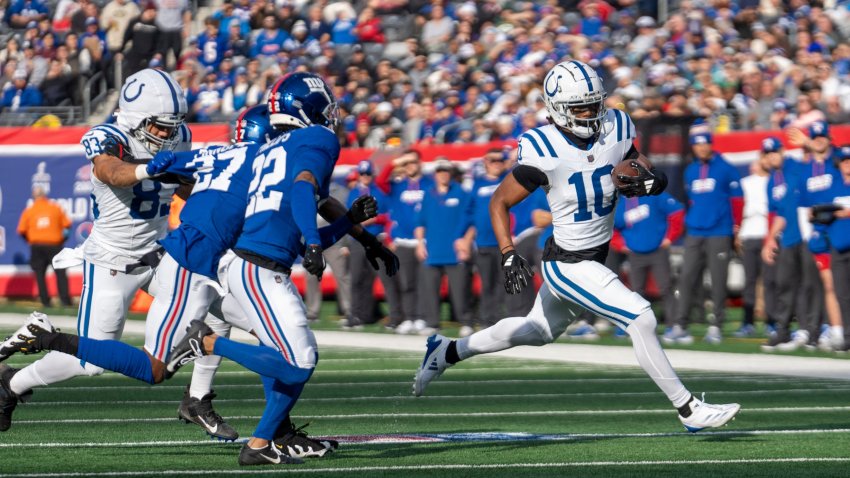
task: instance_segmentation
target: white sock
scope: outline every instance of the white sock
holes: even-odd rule
[[[200,399],[211,392],[213,379],[220,363],[222,358],[216,355],[210,355],[199,358],[195,361],[189,391],[191,397]]]
[[[500,351],[521,345],[541,346],[552,341],[545,339],[535,324],[528,317],[510,317],[501,320],[489,327],[457,341],[456,345],[459,358],[463,360],[475,355]]]
[[[844,333],[843,328],[843,326],[831,326],[830,329],[830,336],[833,337],[843,337]]]
[[[25,393],[33,388],[61,382],[77,376],[88,375],[86,371],[80,364],[80,359],[60,352],[53,351],[48,353],[42,358],[17,372],[10,381],[10,387],[13,392],[19,395]]]
[[[650,310],[645,312],[632,322],[626,330],[632,339],[633,347],[640,365],[672,403],[674,407],[678,408],[686,404],[691,397],[691,393],[684,386],[673,369],[658,341],[655,330],[656,330],[657,322],[653,312]]]

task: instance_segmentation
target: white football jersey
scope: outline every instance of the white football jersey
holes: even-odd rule
[[[616,191],[611,176],[614,166],[621,162],[632,146],[636,131],[633,123],[625,112],[609,108],[596,141],[586,150],[578,148],[554,125],[548,125],[530,130],[520,136],[518,155],[519,164],[535,167],[546,174],[549,185],[545,190],[552,215],[555,244],[568,251],[580,251],[607,243],[612,237]]]
[[[172,197],[178,186],[149,180],[144,180],[130,188],[113,187],[102,182],[93,174],[91,174],[94,223],[91,233],[85,243],[83,251],[86,260],[95,264],[112,268],[122,268],[127,265],[137,263],[141,257],[159,247],[156,242],[167,234],[167,223]],[[101,143],[109,136],[115,136],[138,159],[151,159],[151,154],[138,140],[115,124],[101,124],[90,129],[81,140],[87,159],[92,160],[102,153]],[[191,133],[188,127],[184,124],[179,127],[180,142],[175,151],[187,151],[191,149]]]

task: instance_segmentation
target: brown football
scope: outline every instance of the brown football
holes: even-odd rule
[[[628,159],[624,160],[614,167],[612,174],[612,179],[614,186],[620,188],[623,184],[619,179],[620,176],[624,176],[637,177],[639,174],[637,169],[633,165],[634,162],[638,162],[647,169],[651,169],[651,165],[648,161],[645,156],[641,155],[635,160],[630,160]]]

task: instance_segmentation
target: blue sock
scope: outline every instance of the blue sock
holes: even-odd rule
[[[113,340],[100,340],[83,337],[79,337],[79,343],[76,356],[83,361],[151,384],[155,384],[150,360],[146,353],[142,350],[119,341]]]
[[[306,383],[312,373],[313,369],[299,368],[289,364],[279,352],[268,346],[244,344],[222,337],[218,337],[215,342],[213,354],[225,357],[260,375],[277,379],[285,384],[296,385]]]
[[[268,440],[272,440],[278,428],[283,420],[287,417],[294,406],[304,387],[304,383],[293,385],[287,385],[275,379],[268,377],[262,376],[266,400],[266,406],[259,423],[253,435],[254,437]]]

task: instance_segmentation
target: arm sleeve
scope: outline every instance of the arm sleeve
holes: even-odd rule
[[[318,232],[320,236],[321,244],[323,248],[329,248],[344,237],[350,231],[353,226],[347,216],[343,215],[332,223],[327,226],[320,228]]]
[[[296,181],[292,187],[291,209],[294,221],[299,228],[307,245],[317,244],[321,244],[321,240],[316,221],[318,211],[314,187],[309,181]]]
[[[684,229],[684,209],[680,209],[667,215],[667,231],[664,237],[671,242],[675,242],[682,236]]]
[[[393,169],[392,162],[388,162],[381,170],[379,174],[375,179],[375,186],[380,189],[383,194],[388,195],[391,193],[392,185],[390,180]]]
[[[740,176],[737,170],[730,165],[729,168],[729,188],[731,207],[734,225],[739,226],[741,225],[743,218],[744,201],[742,189],[740,184],[741,180]]]
[[[527,165],[518,165],[512,172],[512,173],[519,184],[523,186],[527,191],[532,192],[539,187],[548,185],[549,183],[548,178],[543,171],[535,167]]]

